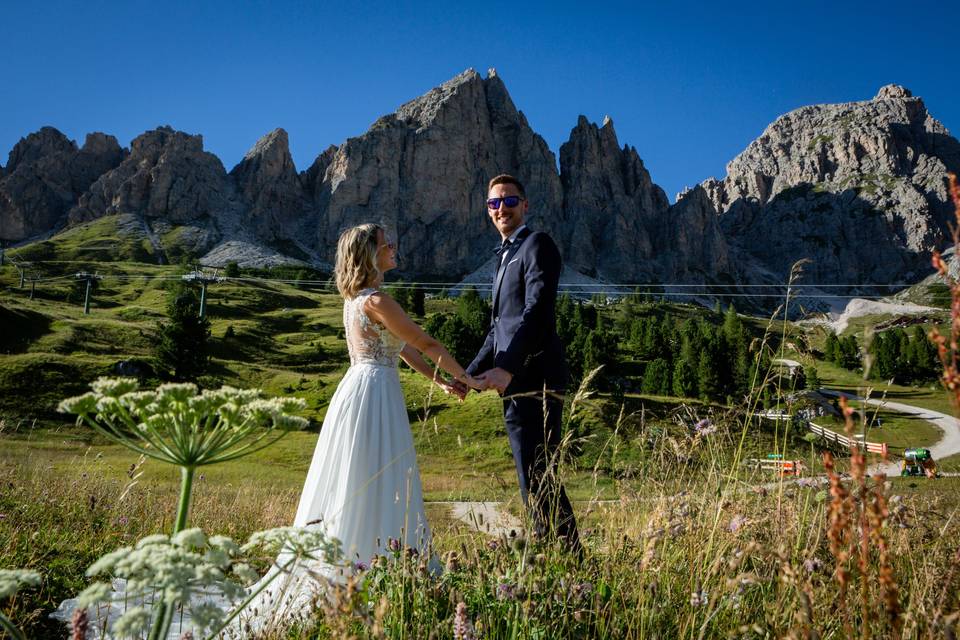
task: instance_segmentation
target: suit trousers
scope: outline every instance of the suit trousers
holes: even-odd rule
[[[560,535],[569,549],[580,552],[581,548],[575,518],[571,504],[557,475],[559,448],[561,433],[562,402],[554,397],[547,397],[545,414],[542,388],[539,393],[523,394],[504,398],[503,403],[506,428],[516,465],[522,499],[530,514],[533,523],[535,535],[541,539]]]

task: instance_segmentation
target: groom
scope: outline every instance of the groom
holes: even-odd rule
[[[492,179],[488,186],[488,213],[502,240],[491,302],[492,312],[491,326],[481,350],[466,370],[488,386],[501,394],[507,432],[515,460],[522,497],[531,514],[536,535],[541,539],[554,534],[561,536],[570,550],[581,551],[576,523],[571,505],[557,476],[557,452],[560,441],[562,402],[560,398],[566,384],[566,366],[560,341],[556,331],[555,303],[562,264],[557,246],[546,233],[529,229],[523,222],[529,206],[523,185],[513,175],[501,174]]]

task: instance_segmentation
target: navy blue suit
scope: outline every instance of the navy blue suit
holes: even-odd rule
[[[555,533],[565,537],[567,544],[576,549],[580,546],[572,507],[557,477],[555,455],[560,442],[562,403],[561,397],[567,381],[567,371],[561,343],[556,331],[555,305],[562,262],[557,246],[548,235],[525,227],[505,250],[495,277],[492,299],[491,325],[482,348],[466,370],[472,375],[496,367],[506,370],[513,376],[503,395],[504,414],[507,432],[515,460],[522,498],[530,510],[536,532],[541,537]]]

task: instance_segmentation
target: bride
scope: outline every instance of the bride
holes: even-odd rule
[[[431,533],[424,511],[421,483],[409,421],[397,369],[398,357],[447,392],[463,398],[469,388],[482,389],[483,385],[465,371],[439,342],[424,332],[390,296],[378,290],[386,272],[396,267],[396,250],[379,224],[365,224],[346,230],[338,240],[335,271],[336,286],[344,299],[343,320],[351,365],[335,391],[325,417],[294,520],[293,526],[319,530],[327,540],[339,540],[342,561],[337,564],[301,559],[291,553],[280,553],[270,571],[250,591],[250,604],[229,616],[233,620],[218,637],[245,638],[276,630],[311,617],[318,597],[323,597],[330,583],[344,582],[359,563],[368,563],[374,555],[385,555],[391,543],[428,553]],[[114,604],[95,612],[99,622],[115,622],[129,604],[123,580],[114,582]],[[172,626],[168,638],[179,638],[181,632],[195,626],[183,610]],[[196,599],[217,608],[228,609],[231,604],[215,590]],[[77,607],[77,599],[65,600],[52,617],[67,622]],[[424,354],[451,377],[444,380],[424,358]],[[100,637],[98,628],[91,627],[92,637]]]
[[[482,384],[467,373],[438,341],[424,332],[390,296],[378,290],[386,272],[396,267],[396,250],[379,224],[365,224],[346,230],[338,240],[334,281],[344,299],[343,320],[351,364],[332,398],[326,414],[294,520],[294,526],[319,526],[328,538],[339,539],[344,561],[367,564],[373,556],[385,554],[390,540],[426,553],[432,535],[424,512],[421,481],[397,369],[398,357],[446,391],[462,398],[467,388],[482,389]],[[343,581],[350,569],[315,563],[263,577],[273,582],[249,608],[256,628],[309,616],[311,602],[324,589],[324,580]],[[452,377],[441,379],[423,355]],[[281,556],[272,572],[284,564]]]

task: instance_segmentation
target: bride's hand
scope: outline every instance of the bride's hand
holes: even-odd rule
[[[450,382],[440,381],[437,384],[443,389],[446,394],[456,396],[462,403],[470,389],[461,382],[460,382],[454,380]]]

